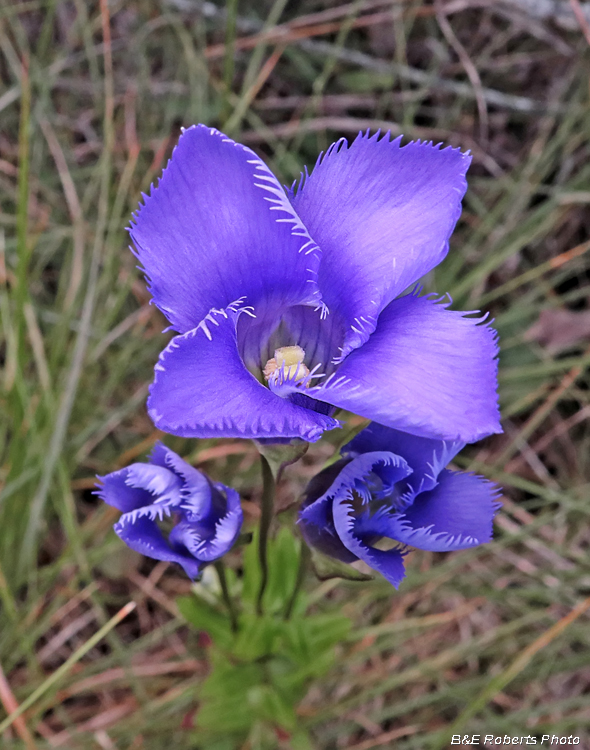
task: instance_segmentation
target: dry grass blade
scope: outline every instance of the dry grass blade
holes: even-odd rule
[[[6,719],[0,722],[0,734],[5,731],[26,711],[56,683],[89,651],[126,617],[136,608],[135,602],[131,602],[126,605],[93,636],[70,657],[56,670],[24,701],[8,715]]]
[[[391,746],[391,743],[403,737],[415,734],[418,730],[414,727],[406,727],[379,734],[371,739],[349,746],[347,750],[371,750],[374,748],[382,747],[386,745]]]
[[[18,704],[13,694],[0,664],[0,700],[8,715],[18,712],[19,708]],[[24,743],[27,750],[36,750],[37,745],[22,715],[18,715],[14,722],[14,726],[17,733]]]
[[[590,44],[590,22],[581,5],[579,0],[569,0],[571,6],[582,31],[589,46]]]
[[[443,11],[443,7],[440,0],[436,0],[435,4],[437,21],[446,39],[457,54],[474,89],[479,116],[480,140],[483,146],[487,145],[489,134],[489,123],[488,112],[480,76],[475,66],[465,48],[455,34],[451,25]]]
[[[68,310],[74,302],[83,280],[83,260],[86,237],[86,231],[82,209],[74,182],[71,176],[65,156],[53,129],[47,119],[41,118],[39,124],[44,135],[54,160],[63,188],[74,231],[74,243],[71,275],[64,301],[64,309]]]

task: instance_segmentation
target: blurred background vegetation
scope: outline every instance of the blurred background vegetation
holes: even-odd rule
[[[286,184],[334,140],[371,128],[471,149],[473,156],[464,208],[447,261],[426,279],[426,288],[450,293],[457,308],[490,310],[501,337],[500,387],[505,433],[464,450],[458,465],[483,473],[503,485],[505,498],[492,545],[452,555],[412,551],[399,593],[382,580],[366,583],[308,580],[305,587],[318,610],[344,612],[355,624],[332,670],[309,690],[297,712],[319,750],[447,747],[449,733],[577,735],[590,748],[590,529],[589,522],[590,206],[590,4],[575,0],[354,0],[228,0],[227,4],[197,0],[13,0],[0,7],[0,614],[0,720],[26,700],[30,708],[0,736],[1,748],[203,749],[191,731],[208,665],[208,636],[189,630],[174,601],[191,587],[179,571],[126,551],[110,528],[117,515],[92,495],[94,477],[143,457],[158,437],[144,409],[154,364],[169,335],[128,250],[126,227],[141,195],[164,167],[182,127],[199,121],[218,127],[258,151]],[[257,517],[260,482],[255,448],[239,441],[187,441],[166,437],[166,443],[215,477],[240,489],[250,524]],[[345,415],[348,428],[313,445],[305,459],[289,469],[278,492],[281,505],[293,504],[308,481],[361,419]],[[97,643],[90,639],[131,599],[137,608]],[[276,748],[290,748],[289,736],[277,730]]]

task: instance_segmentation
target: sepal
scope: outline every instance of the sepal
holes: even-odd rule
[[[311,562],[314,573],[319,580],[323,581],[336,578],[352,581],[360,582],[373,580],[374,576],[357,570],[350,565],[334,558],[323,554],[313,547],[311,549]]]
[[[284,468],[295,463],[305,455],[309,446],[309,442],[297,438],[276,440],[253,440],[259,452],[267,461],[271,469],[275,481],[278,481]]]

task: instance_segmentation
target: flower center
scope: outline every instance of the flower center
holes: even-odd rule
[[[293,379],[298,380],[305,378],[311,372],[303,362],[305,355],[305,351],[298,345],[289,346],[281,347],[275,350],[274,357],[268,360],[263,370],[264,377],[268,382],[275,373],[282,373],[283,380],[289,380]]]

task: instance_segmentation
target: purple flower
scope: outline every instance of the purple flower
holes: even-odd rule
[[[307,487],[305,501],[299,515],[299,524],[307,542],[322,552],[346,563],[362,560],[380,573],[397,588],[405,574],[403,559],[405,546],[438,552],[470,548],[489,541],[492,537],[492,520],[498,508],[499,489],[493,483],[470,473],[450,471],[444,468],[465,445],[461,442],[446,442],[414,436],[373,423],[340,450],[343,458],[317,475]],[[383,538],[398,543],[391,549],[380,549],[376,546]]]
[[[336,408],[344,408],[411,434],[470,442],[500,430],[496,395],[497,351],[494,331],[478,319],[448,309],[448,301],[411,293],[400,296],[446,257],[449,237],[460,214],[470,157],[455,149],[414,142],[402,147],[399,139],[360,134],[350,146],[342,138],[318,159],[315,169],[287,194],[257,154],[215,130],[201,125],[185,130],[161,179],[134,218],[131,233],[154,300],[178,334],[160,355],[148,402],[149,415],[161,430],[184,437],[299,438],[315,442],[324,431],[340,425],[332,416]]]
[[[132,549],[154,559],[175,562],[181,565],[191,579],[197,578],[204,566],[218,559],[232,547],[239,533],[243,518],[239,495],[235,490],[222,484],[211,482],[205,475],[188,464],[161,443],[157,443],[147,463],[136,463],[99,479],[101,484],[97,493],[104,501],[122,511],[123,515],[113,528],[120,538]],[[172,517],[177,520],[166,539],[157,522],[162,522]]]

